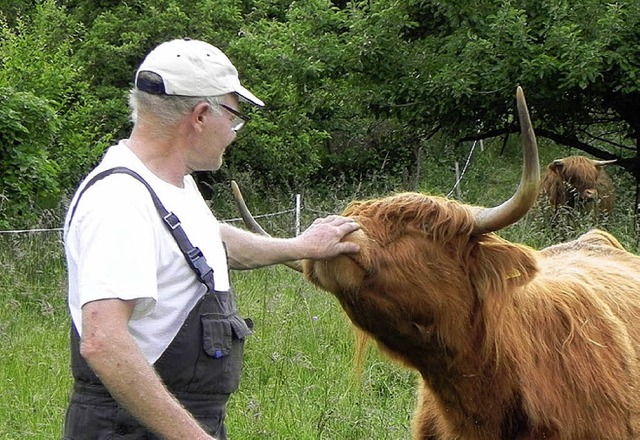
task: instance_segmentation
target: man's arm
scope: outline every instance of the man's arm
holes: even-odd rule
[[[182,440],[184,439],[209,440],[213,439],[199,425],[196,421],[167,390],[159,377],[146,360],[129,333],[127,325],[133,310],[134,302],[115,299],[108,299],[86,303],[82,309],[82,335],[80,349],[81,354],[116,400],[144,425],[164,439]]]
[[[349,218],[334,215],[315,220],[313,224],[301,234],[296,237],[286,239],[268,237],[256,234],[225,224],[220,225],[222,240],[226,243],[231,269],[248,269],[302,259],[324,259],[331,258],[343,253],[355,253],[359,251],[358,245],[352,242],[341,240],[348,234],[358,229],[359,225]]]

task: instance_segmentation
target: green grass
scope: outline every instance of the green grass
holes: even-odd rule
[[[47,439],[60,438],[60,428],[71,382],[68,365],[68,318],[65,306],[65,275],[58,233],[40,235],[0,236],[0,345],[2,349],[0,359],[0,439]]]
[[[255,333],[247,340],[243,379],[239,390],[229,403],[228,426],[231,438],[247,440],[258,439],[401,440],[410,438],[410,420],[415,402],[416,375],[389,361],[372,348],[367,353],[361,379],[355,378],[353,364],[354,342],[350,325],[337,302],[332,296],[313,287],[298,275],[283,267],[273,267],[252,271],[233,273],[233,279],[241,312],[255,321]],[[68,341],[69,324],[65,296],[66,276],[61,244],[57,232],[11,236],[0,235],[0,420],[0,440],[59,438],[71,383],[69,368]],[[487,146],[484,152],[476,151],[461,186],[461,199],[467,203],[493,207],[510,196],[518,183],[521,164],[519,149],[510,143],[501,156],[497,144]],[[552,226],[543,207],[536,206],[524,219],[500,232],[503,237],[538,248],[573,238],[598,224],[588,217],[574,219],[562,227]],[[608,168],[618,190],[618,204],[606,227],[632,252],[640,251],[633,224],[633,182],[616,168]],[[325,212],[341,212],[349,199],[369,198],[366,184],[358,188],[337,188],[334,196],[315,196],[313,189],[306,192],[303,225]],[[447,195],[455,180],[448,158],[426,158],[422,191]],[[263,219],[264,226],[276,235],[289,236],[293,234],[291,214],[284,219]],[[572,153],[543,144],[541,150],[541,164]],[[292,200],[266,202],[263,209],[252,207],[253,213],[272,212],[290,208]],[[389,187],[388,192],[403,190]],[[347,194],[344,200],[336,194]]]
[[[284,268],[268,268],[234,275],[241,309],[255,320],[255,333],[247,342],[244,376],[240,391],[232,398],[229,419],[230,432],[238,438],[249,439],[275,438],[286,439],[408,439],[410,415],[414,404],[415,376],[382,358],[372,350],[360,381],[355,376],[352,362],[353,352],[353,337],[350,324],[334,299],[327,294],[311,287],[297,275]],[[232,414],[243,414],[239,418]]]
[[[60,424],[64,414],[64,407],[70,384],[67,356],[67,320],[60,312],[46,317],[5,305],[4,310],[0,314],[0,320],[3,324],[2,337],[2,358],[0,362],[0,381],[3,397],[0,401],[0,439],[51,439],[60,437]]]
[[[232,274],[240,310],[255,321],[255,333],[247,341],[243,377],[239,391],[233,395],[229,405],[228,428],[233,439],[405,439],[409,437],[410,417],[414,404],[415,375],[387,361],[371,349],[361,379],[356,379],[352,362],[354,341],[350,325],[335,299],[304,281],[300,275],[282,266]],[[71,385],[68,348],[69,321],[66,309],[64,260],[57,233],[14,237],[0,236],[0,303],[0,341],[2,348],[0,365],[0,440],[60,438],[63,419]]]

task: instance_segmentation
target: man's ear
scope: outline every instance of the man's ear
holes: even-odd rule
[[[192,111],[191,116],[191,121],[194,126],[201,126],[204,122],[208,114],[211,110],[211,104],[205,102],[201,102],[196,105]]]

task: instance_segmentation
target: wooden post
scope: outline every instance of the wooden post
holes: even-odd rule
[[[455,179],[456,185],[455,190],[457,198],[460,199],[461,195],[460,186],[460,179],[461,179],[459,166],[459,162],[457,160],[455,163]]]
[[[300,194],[296,194],[295,201],[295,234],[297,237],[300,233],[300,228],[301,206],[301,196]]]

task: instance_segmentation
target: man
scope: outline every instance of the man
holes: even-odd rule
[[[238,385],[244,338],[251,333],[250,324],[238,316],[227,269],[249,269],[303,258],[322,259],[359,251],[356,245],[340,240],[359,227],[353,222],[337,215],[318,220],[298,237],[287,239],[263,237],[216,221],[189,174],[196,170],[219,170],[225,150],[248,119],[238,111],[241,102],[261,107],[265,104],[240,84],[235,67],[220,50],[202,41],[186,39],[165,42],[150,52],[139,67],[129,99],[134,126],[129,138],[109,148],[100,164],[84,180],[73,198],[65,224],[65,246],[69,275],[69,304],[72,321],[71,353],[74,388],[65,421],[64,439],[226,439],[224,421],[226,402]],[[184,232],[198,261],[206,261],[208,287],[195,273],[189,250],[185,252],[174,236],[174,228]],[[151,190],[175,220],[168,228],[153,201]],[[125,167],[137,173],[149,186],[124,173],[98,174],[116,167]]]

